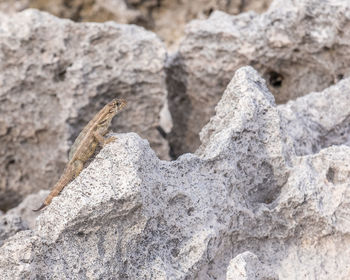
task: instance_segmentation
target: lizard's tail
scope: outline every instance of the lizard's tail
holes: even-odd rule
[[[32,210],[33,212],[37,212],[41,210],[45,207],[47,206],[47,205],[43,203],[38,209]]]
[[[37,212],[41,210],[50,204],[53,198],[57,196],[62,190],[74,177],[74,170],[73,170],[70,168],[66,168],[66,169],[61,177],[49,194],[43,203],[38,209],[32,210],[33,212]]]

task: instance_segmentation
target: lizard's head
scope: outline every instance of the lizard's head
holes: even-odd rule
[[[97,121],[99,125],[99,126],[108,127],[113,117],[122,110],[124,109],[127,103],[124,99],[114,99],[106,105],[100,112],[97,116],[98,117]]]
[[[109,113],[113,114],[113,113],[115,114],[122,110],[126,107],[127,104],[126,100],[122,99],[114,99],[108,104],[109,106]]]

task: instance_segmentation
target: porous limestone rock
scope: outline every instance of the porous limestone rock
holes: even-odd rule
[[[118,24],[110,22],[102,24],[94,23],[75,23],[69,20],[63,20],[36,10],[27,10],[12,16],[0,15],[0,205],[0,209],[8,209],[20,202],[24,195],[46,188],[51,188],[62,171],[67,161],[67,154],[70,146],[80,131],[103,106],[113,98],[122,97],[128,101],[128,108],[114,119],[111,129],[120,132],[134,131],[148,139],[158,155],[164,158],[168,157],[168,145],[157,129],[160,122],[160,112],[165,104],[166,92],[164,64],[166,53],[164,46],[155,34],[136,26]]]
[[[10,209],[6,214],[7,215],[17,216],[21,217],[22,220],[29,229],[33,229],[35,225],[35,221],[40,212],[35,212],[31,210],[39,208],[38,207],[38,202],[43,202],[49,193],[51,191],[47,190],[41,190],[37,193],[27,195],[24,199],[19,205],[14,208]]]
[[[280,113],[286,121],[287,131],[288,135],[294,142],[294,148],[297,155],[305,155],[315,153],[326,147],[333,145],[345,144],[350,146],[350,78],[346,78],[321,92],[313,92],[307,95],[288,102],[288,103],[279,105],[278,109]]]
[[[185,24],[191,20],[197,18],[205,18],[215,10],[221,10],[231,14],[237,14],[244,11],[253,10],[257,12],[266,11],[272,0],[211,0],[198,0],[184,1],[164,0],[160,1],[154,0],[75,0],[68,1],[58,0],[0,0],[0,11],[12,12],[21,11],[26,8],[34,8],[49,12],[59,17],[69,18],[76,21],[86,21],[101,22],[111,20],[121,23],[131,23],[140,25],[155,32],[174,50],[178,42],[183,35]]]
[[[198,133],[214,112],[214,108],[221,97],[223,91],[233,75],[234,71],[242,66],[251,65],[266,79],[270,91],[274,94],[277,103],[282,103],[313,91],[321,91],[350,74],[350,1],[346,0],[327,1],[313,0],[292,1],[288,0],[275,0],[267,12],[261,15],[251,12],[234,16],[221,12],[215,12],[206,20],[194,20],[186,26],[186,35],[181,44],[177,53],[169,59],[169,65],[167,81],[169,93],[169,106],[174,122],[174,127],[169,139],[175,155],[180,155],[186,152],[194,152],[200,143]]]
[[[288,136],[286,124],[264,82],[252,68],[246,67],[237,71],[216,109],[216,114],[201,133],[203,144],[196,154],[186,154],[171,162],[159,160],[146,141],[133,133],[117,134],[118,140],[106,146],[91,163],[41,214],[33,231],[22,231],[9,238],[0,249],[0,275],[6,279],[73,279],[119,279],[223,279],[235,272],[229,262],[233,257],[235,264],[242,257],[251,264],[245,252],[250,251],[269,271],[268,275],[282,279],[335,279],[348,279],[350,262],[349,217],[348,211],[350,204],[350,147],[344,145],[328,147],[315,154],[297,156],[294,150],[295,140]]]
[[[28,228],[27,224],[22,220],[21,216],[13,214],[6,214],[0,213],[0,246],[2,246],[3,242],[9,238],[10,237],[14,235],[18,232],[25,230],[29,229]]]
[[[227,271],[227,275],[226,280],[278,280],[277,276],[261,263],[256,255],[248,251],[243,253],[242,253],[237,256],[231,260]]]
[[[268,8],[272,0],[247,0],[243,1],[239,0],[198,0],[186,1],[182,0],[178,1],[169,0],[155,1],[127,0],[127,2],[132,3],[136,9],[140,11],[144,17],[145,21],[147,27],[155,32],[163,39],[164,39],[171,51],[175,51],[184,34],[185,25],[191,20],[196,19],[206,19],[213,11],[218,10],[224,11],[230,14],[237,14],[246,11],[253,10],[257,12],[263,12]]]

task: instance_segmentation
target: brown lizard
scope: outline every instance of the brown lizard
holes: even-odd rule
[[[50,204],[53,198],[61,192],[65,186],[78,176],[83,169],[84,165],[94,153],[99,143],[102,147],[115,140],[115,137],[104,138],[104,135],[106,135],[113,117],[118,113],[123,110],[127,103],[124,99],[114,99],[102,108],[99,112],[84,128],[76,139],[69,153],[69,160],[63,173],[59,180],[55,185],[52,190],[43,203],[38,209],[32,211],[39,211]]]

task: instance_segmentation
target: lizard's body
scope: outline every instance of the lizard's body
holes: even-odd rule
[[[51,203],[52,199],[60,193],[66,185],[79,175],[85,164],[94,153],[99,143],[102,147],[115,139],[114,137],[106,139],[104,137],[107,133],[111,122],[114,116],[122,110],[126,105],[126,101],[121,99],[114,99],[103,108],[99,112],[86,126],[79,135],[72,146],[69,155],[69,160],[63,173],[59,180],[55,185],[52,190],[43,203],[39,208],[32,211],[39,211]]]

